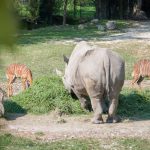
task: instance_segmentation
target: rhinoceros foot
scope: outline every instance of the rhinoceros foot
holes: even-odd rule
[[[104,122],[102,117],[96,118],[95,117],[90,121],[94,124],[103,124]]]
[[[121,122],[121,118],[119,116],[111,117],[109,115],[106,121],[108,123],[116,123]]]

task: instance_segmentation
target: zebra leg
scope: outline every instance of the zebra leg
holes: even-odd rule
[[[22,80],[22,90],[25,90],[26,88],[26,81],[27,81],[24,77]]]
[[[144,79],[144,77],[140,76],[139,80],[137,82],[138,85],[141,90],[141,83]]]
[[[8,97],[12,96],[13,94],[13,89],[12,85],[15,79],[15,76],[12,75],[8,77]]]
[[[133,89],[134,84],[137,83],[140,77],[138,75],[134,76],[134,77],[131,83]]]

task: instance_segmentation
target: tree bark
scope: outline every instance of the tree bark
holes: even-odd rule
[[[142,0],[138,0],[137,2],[137,6],[139,10],[141,10],[142,4]]]
[[[68,0],[64,0],[64,10],[63,21],[63,25],[66,25],[66,21],[67,13],[67,8]]]
[[[123,0],[120,0],[119,3],[120,3],[119,6],[119,18],[122,19],[123,19]]]
[[[47,12],[47,22],[50,26],[51,25],[53,21],[52,20],[53,12],[54,0],[48,0],[47,3],[47,9],[48,7]]]
[[[76,16],[76,12],[77,0],[73,0],[74,12],[74,19]]]

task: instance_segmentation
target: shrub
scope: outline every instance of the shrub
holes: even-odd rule
[[[30,88],[25,91],[24,91],[17,95],[12,97],[13,102],[12,101],[9,106],[9,101],[5,104],[5,108],[7,112],[15,112],[20,110],[21,112],[25,111],[33,113],[46,113],[56,109],[56,108],[61,112],[59,113],[71,114],[76,113],[74,114],[79,114],[84,112],[84,111],[80,106],[80,102],[77,100],[73,100],[70,95],[64,88],[62,81],[59,77],[53,76],[49,76],[51,77],[43,77],[39,78],[33,82],[33,84]],[[11,104],[15,102],[15,107],[11,107],[14,106],[14,105]]]

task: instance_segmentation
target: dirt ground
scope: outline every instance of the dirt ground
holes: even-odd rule
[[[114,124],[110,124],[106,123],[98,125],[91,124],[90,120],[92,116],[91,115],[75,116],[65,116],[59,117],[55,112],[53,113],[39,116],[27,114],[28,115],[18,114],[7,114],[7,119],[0,119],[0,123],[1,131],[6,132],[12,132],[10,133],[20,135],[26,137],[30,137],[35,139],[51,141],[54,140],[65,139],[91,137],[99,138],[134,137],[138,137],[150,139],[150,120],[133,120],[125,119],[120,123]],[[137,40],[138,41],[142,41],[150,43],[150,22],[142,22],[135,24],[135,28],[126,29],[124,33],[120,34],[113,35],[110,37],[104,37],[100,42],[119,42],[123,40],[130,40],[130,42]],[[145,87],[150,86],[150,81],[144,81],[142,86]],[[20,83],[19,82],[14,85],[16,89],[16,94],[19,90],[18,86]],[[130,81],[125,81],[124,87],[130,86]],[[1,84],[2,89],[6,89],[6,84]],[[96,40],[95,43],[99,43]],[[103,117],[106,119],[106,116]]]
[[[79,116],[67,116],[59,117],[57,114],[53,113],[53,114],[37,116],[33,115],[28,115],[10,114],[6,115],[8,116],[7,121],[3,119],[3,126],[1,130],[11,132],[12,134],[19,135],[32,138],[34,139],[47,140],[58,140],[62,139],[81,138],[89,137],[96,138],[107,138],[128,137],[138,137],[143,138],[150,139],[150,120],[129,120],[124,119],[123,122],[114,124],[109,124],[107,123],[95,125],[96,124],[91,124],[90,120],[91,116],[87,115]],[[106,116],[104,116],[104,121],[106,118]]]

